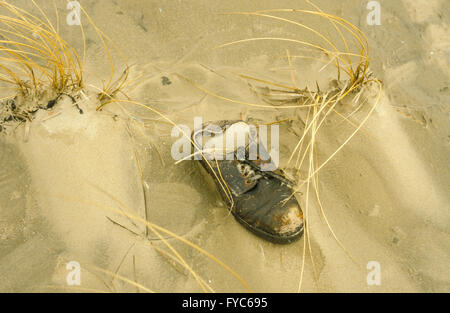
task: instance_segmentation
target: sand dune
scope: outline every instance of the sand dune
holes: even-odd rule
[[[158,234],[130,215],[145,218],[191,242],[220,260],[241,277],[251,290],[258,292],[297,292],[299,287],[305,237],[293,244],[280,246],[259,239],[241,227],[227,211],[211,181],[203,175],[196,161],[175,162],[170,155],[172,126],[156,114],[130,104],[111,104],[99,113],[94,109],[99,105],[93,85],[99,86],[95,76],[90,76],[89,89],[82,101],[83,115],[66,96],[59,100],[53,114],[39,110],[28,131],[22,123],[11,135],[0,134],[0,291],[75,291],[66,284],[67,262],[78,261],[82,267],[81,287],[90,290],[134,292],[143,286],[157,292],[202,292],[201,283],[218,292],[238,292],[247,290],[236,276],[203,253],[160,230]],[[304,185],[298,198],[304,209],[308,205],[311,251],[305,259],[301,291],[342,292],[448,292],[450,279],[449,204],[449,75],[448,8],[443,1],[394,1],[382,3],[382,26],[367,26],[365,1],[316,1],[326,11],[346,18],[366,32],[371,49],[371,71],[384,84],[381,99],[367,122],[345,147],[319,172],[321,204],[314,198],[306,205]],[[220,95],[244,102],[265,103],[236,72],[286,84],[292,83],[290,71],[286,71],[286,48],[292,53],[295,46],[288,44],[259,43],[213,50],[215,45],[256,35],[263,30],[273,37],[298,35],[294,26],[259,18],[217,15],[222,12],[301,7],[296,1],[216,1],[167,2],[131,0],[100,5],[98,1],[86,1],[83,5],[97,25],[122,49],[130,64],[133,77],[145,74],[143,82],[130,96],[140,102],[150,103],[174,122],[192,127],[194,116],[201,116],[204,121],[243,118],[271,123],[298,114],[293,111],[249,107],[207,95],[182,76]],[[319,160],[323,161],[337,149],[355,129],[336,115],[328,119],[319,135],[317,149]],[[316,81],[326,89],[335,74],[316,62],[301,60],[294,64],[298,85],[314,87]],[[87,31],[87,71],[106,78],[109,70],[101,45],[92,29]],[[300,124],[280,123],[280,148],[281,166],[286,163],[299,138],[296,131]],[[379,262],[381,269],[381,285],[367,285],[369,261]],[[79,31],[62,25],[61,32],[77,49],[83,47]],[[350,119],[360,123],[376,100],[376,94],[369,91],[367,105]],[[336,241],[320,212],[321,205],[333,230],[347,252]],[[32,10],[28,2],[18,1],[17,5]],[[52,4],[41,5],[46,12],[53,12]],[[64,16],[65,6],[58,3],[59,12]],[[177,252],[183,258],[171,259]]]

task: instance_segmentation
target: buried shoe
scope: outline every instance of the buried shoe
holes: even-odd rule
[[[264,145],[256,140],[256,128],[242,121],[221,121],[203,124],[200,130],[194,130],[192,137],[197,160],[200,160],[202,166],[214,180],[223,198],[226,202],[235,219],[256,235],[272,242],[284,244],[292,242],[302,236],[304,223],[303,214],[299,204],[293,194],[293,183],[274,171],[276,168]],[[241,139],[245,138],[245,144],[234,145],[235,136]],[[222,149],[228,144],[230,137],[233,141],[232,148]],[[203,139],[209,140],[203,145]]]

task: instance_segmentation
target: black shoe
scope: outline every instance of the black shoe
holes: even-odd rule
[[[291,243],[302,236],[304,224],[303,213],[293,193],[292,187],[293,183],[274,171],[261,170],[261,164],[271,162],[270,158],[263,162],[258,154],[257,160],[249,160],[249,144],[244,149],[227,152],[234,154],[232,158],[219,158],[204,150],[200,161],[202,165],[214,180],[235,219],[258,236],[275,243]],[[221,121],[202,124],[202,130],[194,130],[192,137],[195,152],[203,147],[199,142],[200,137],[207,138],[221,130],[225,132],[231,125],[247,125],[244,121]]]

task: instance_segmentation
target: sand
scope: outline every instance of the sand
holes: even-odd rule
[[[227,211],[215,187],[193,160],[176,164],[170,155],[172,127],[157,115],[122,103],[134,118],[130,118],[119,106],[112,104],[99,113],[95,111],[97,101],[93,93],[99,81],[91,75],[88,83],[90,90],[82,104],[84,115],[72,106],[68,98],[61,98],[54,110],[60,114],[50,118],[47,111],[38,112],[27,137],[23,124],[12,135],[0,137],[0,291],[115,291],[132,292],[150,290],[158,292],[202,292],[202,288],[186,267],[171,260],[160,249],[174,254],[152,230],[119,212],[131,212],[188,240],[216,257],[238,274],[254,292],[298,292],[305,239],[289,245],[276,245],[257,238],[241,227]],[[301,291],[324,292],[450,292],[449,130],[449,10],[444,1],[382,1],[382,25],[366,25],[366,2],[353,0],[339,1],[323,0],[316,3],[324,10],[347,19],[366,32],[371,48],[371,70],[383,83],[383,93],[374,113],[356,136],[320,172],[320,195],[323,208],[335,233],[356,264],[335,240],[319,212],[319,204],[314,199],[309,202],[309,221],[312,258],[306,258]],[[143,0],[109,1],[82,1],[92,20],[124,51],[134,77],[145,73],[145,81],[130,95],[135,100],[152,105],[178,124],[193,126],[193,118],[200,115],[204,121],[245,117],[269,122],[289,116],[293,112],[253,108],[208,96],[178,76],[182,75],[220,95],[247,102],[264,103],[259,95],[233,73],[243,73],[285,83],[290,81],[289,71],[278,70],[286,66],[286,49],[295,50],[295,45],[252,44],[216,49],[216,45],[257,35],[264,31],[271,36],[298,35],[296,28],[277,22],[243,16],[218,15],[223,12],[283,8],[305,8],[306,4],[295,1],[153,1]],[[205,255],[165,233],[160,234],[212,290],[219,292],[248,291],[236,277]],[[352,126],[335,116],[329,120],[320,135],[318,154],[323,161],[352,133]],[[101,44],[91,29],[87,34],[87,71],[106,78],[109,70]],[[296,65],[298,85],[326,86],[335,74],[326,70],[319,73],[316,62],[303,61]],[[281,141],[280,152],[281,164],[285,164],[298,139],[295,124],[285,123],[280,126]],[[81,265],[81,286],[68,286],[66,263],[77,260]],[[82,47],[79,30],[62,24],[61,32],[77,49]],[[380,285],[368,285],[369,261],[377,261],[381,270]],[[43,11],[54,12],[51,3],[41,3]],[[361,121],[368,108],[353,117],[355,122]],[[64,3],[56,1],[62,17],[66,12]],[[28,2],[18,1],[17,5],[32,10]],[[304,208],[306,199],[299,194],[298,199]]]

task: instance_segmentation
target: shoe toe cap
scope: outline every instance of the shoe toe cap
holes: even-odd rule
[[[303,228],[304,222],[304,218],[303,213],[300,208],[297,201],[287,204],[287,208],[281,216],[279,220],[279,225],[277,231],[278,234],[282,236],[287,236],[301,232]]]

